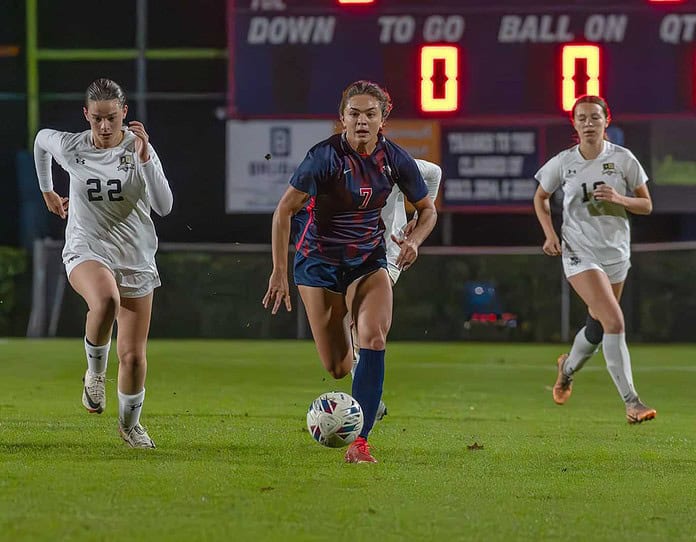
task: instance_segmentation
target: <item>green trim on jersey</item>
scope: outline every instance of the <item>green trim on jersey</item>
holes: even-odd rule
[[[615,203],[604,201],[598,201],[593,198],[591,198],[587,205],[589,214],[594,217],[603,216],[613,216],[627,219],[626,211],[624,207]]]

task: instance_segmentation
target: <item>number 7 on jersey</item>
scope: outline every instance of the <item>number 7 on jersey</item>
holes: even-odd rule
[[[372,187],[361,187],[360,190],[360,194],[363,198],[363,200],[359,207],[359,209],[366,209],[371,198],[373,190]]]

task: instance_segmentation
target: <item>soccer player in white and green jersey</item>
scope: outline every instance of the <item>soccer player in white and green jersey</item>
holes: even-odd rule
[[[155,262],[157,239],[150,213],[152,208],[162,217],[171,211],[173,200],[168,182],[143,124],[137,121],[123,125],[128,109],[124,92],[118,84],[108,79],[98,79],[87,88],[83,113],[91,129],[78,134],[47,129],[40,130],[34,143],[34,157],[40,187],[48,209],[67,221],[63,259],[70,284],[88,305],[84,341],[87,363],[81,402],[90,413],[103,413],[106,404],[105,379],[114,321],[119,322],[117,335],[119,419],[119,434],[131,447],[154,448],[155,444],[139,421],[145,394],[146,352],[154,289],[161,284]],[[69,198],[59,196],[54,190],[51,171],[52,157],[70,175]]]
[[[576,334],[570,353],[559,356],[557,380],[553,388],[553,399],[558,404],[564,404],[571,395],[573,376],[596,351],[601,342],[608,370],[625,405],[628,423],[638,423],[655,418],[657,412],[641,402],[634,386],[630,358],[625,337],[624,317],[619,302],[630,265],[630,230],[627,213],[647,215],[652,212],[652,202],[647,186],[648,176],[631,151],[606,140],[606,129],[611,119],[609,108],[602,97],[586,95],[577,100],[571,112],[571,119],[580,143],[554,156],[535,174],[539,184],[534,197],[535,211],[546,238],[542,249],[548,255],[562,257],[564,272],[570,284],[587,305],[589,314],[585,326]],[[563,189],[563,220],[561,241],[554,230],[550,214],[549,197],[559,188]]]
[[[399,279],[402,270],[406,269],[396,264],[401,248],[400,243],[408,236],[415,226],[417,221],[417,215],[407,222],[404,194],[395,184],[381,212],[381,218],[384,223],[388,273],[393,287]],[[442,174],[442,170],[437,164],[421,159],[414,159],[426,184],[429,198],[435,203],[438,193]],[[351,374],[353,374],[359,362],[359,339],[355,331],[355,327],[351,323],[351,331],[355,358]],[[376,420],[382,420],[387,413],[387,408],[384,402],[380,401],[377,413]]]
[[[401,249],[400,242],[414,229],[417,219],[415,215],[412,220],[407,222],[404,197],[397,185],[395,185],[381,212],[381,216],[385,226],[385,236],[389,275],[394,286],[398,280],[402,269],[395,264]],[[442,170],[437,164],[421,159],[414,159],[426,184],[429,196],[433,202],[436,200],[441,180]]]

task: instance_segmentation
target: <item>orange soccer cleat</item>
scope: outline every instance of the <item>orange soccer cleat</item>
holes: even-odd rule
[[[626,404],[626,417],[629,424],[637,424],[645,421],[654,419],[656,416],[656,410],[649,407],[642,403],[639,398]]]
[[[370,454],[370,446],[365,438],[359,436],[348,448],[345,455],[345,461],[348,463],[377,463],[377,460]]]
[[[552,391],[554,402],[559,405],[563,405],[569,398],[572,392],[572,377],[565,375],[563,371],[563,367],[565,362],[569,356],[568,354],[562,354],[557,360],[558,372],[557,379]]]

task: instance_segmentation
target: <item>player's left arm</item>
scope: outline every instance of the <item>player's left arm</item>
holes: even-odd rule
[[[623,195],[617,192],[614,188],[607,184],[599,184],[593,193],[593,197],[597,200],[602,201],[606,201],[620,205],[633,214],[643,215],[647,215],[651,214],[653,206],[652,201],[647,184],[648,177],[637,159],[629,152],[629,156],[625,168],[624,175],[628,189],[633,192],[633,196]]]
[[[160,160],[149,141],[149,137],[145,129],[143,124],[137,121],[131,121],[128,128],[136,137],[136,152],[151,207],[161,216],[165,216],[171,212],[173,201],[173,196],[167,179],[164,173]]]
[[[622,206],[631,213],[639,215],[647,215],[651,214],[653,206],[647,183],[637,187],[633,191],[633,196],[620,195],[614,188],[606,184],[599,185],[593,192],[593,196],[596,200],[612,202]]]

